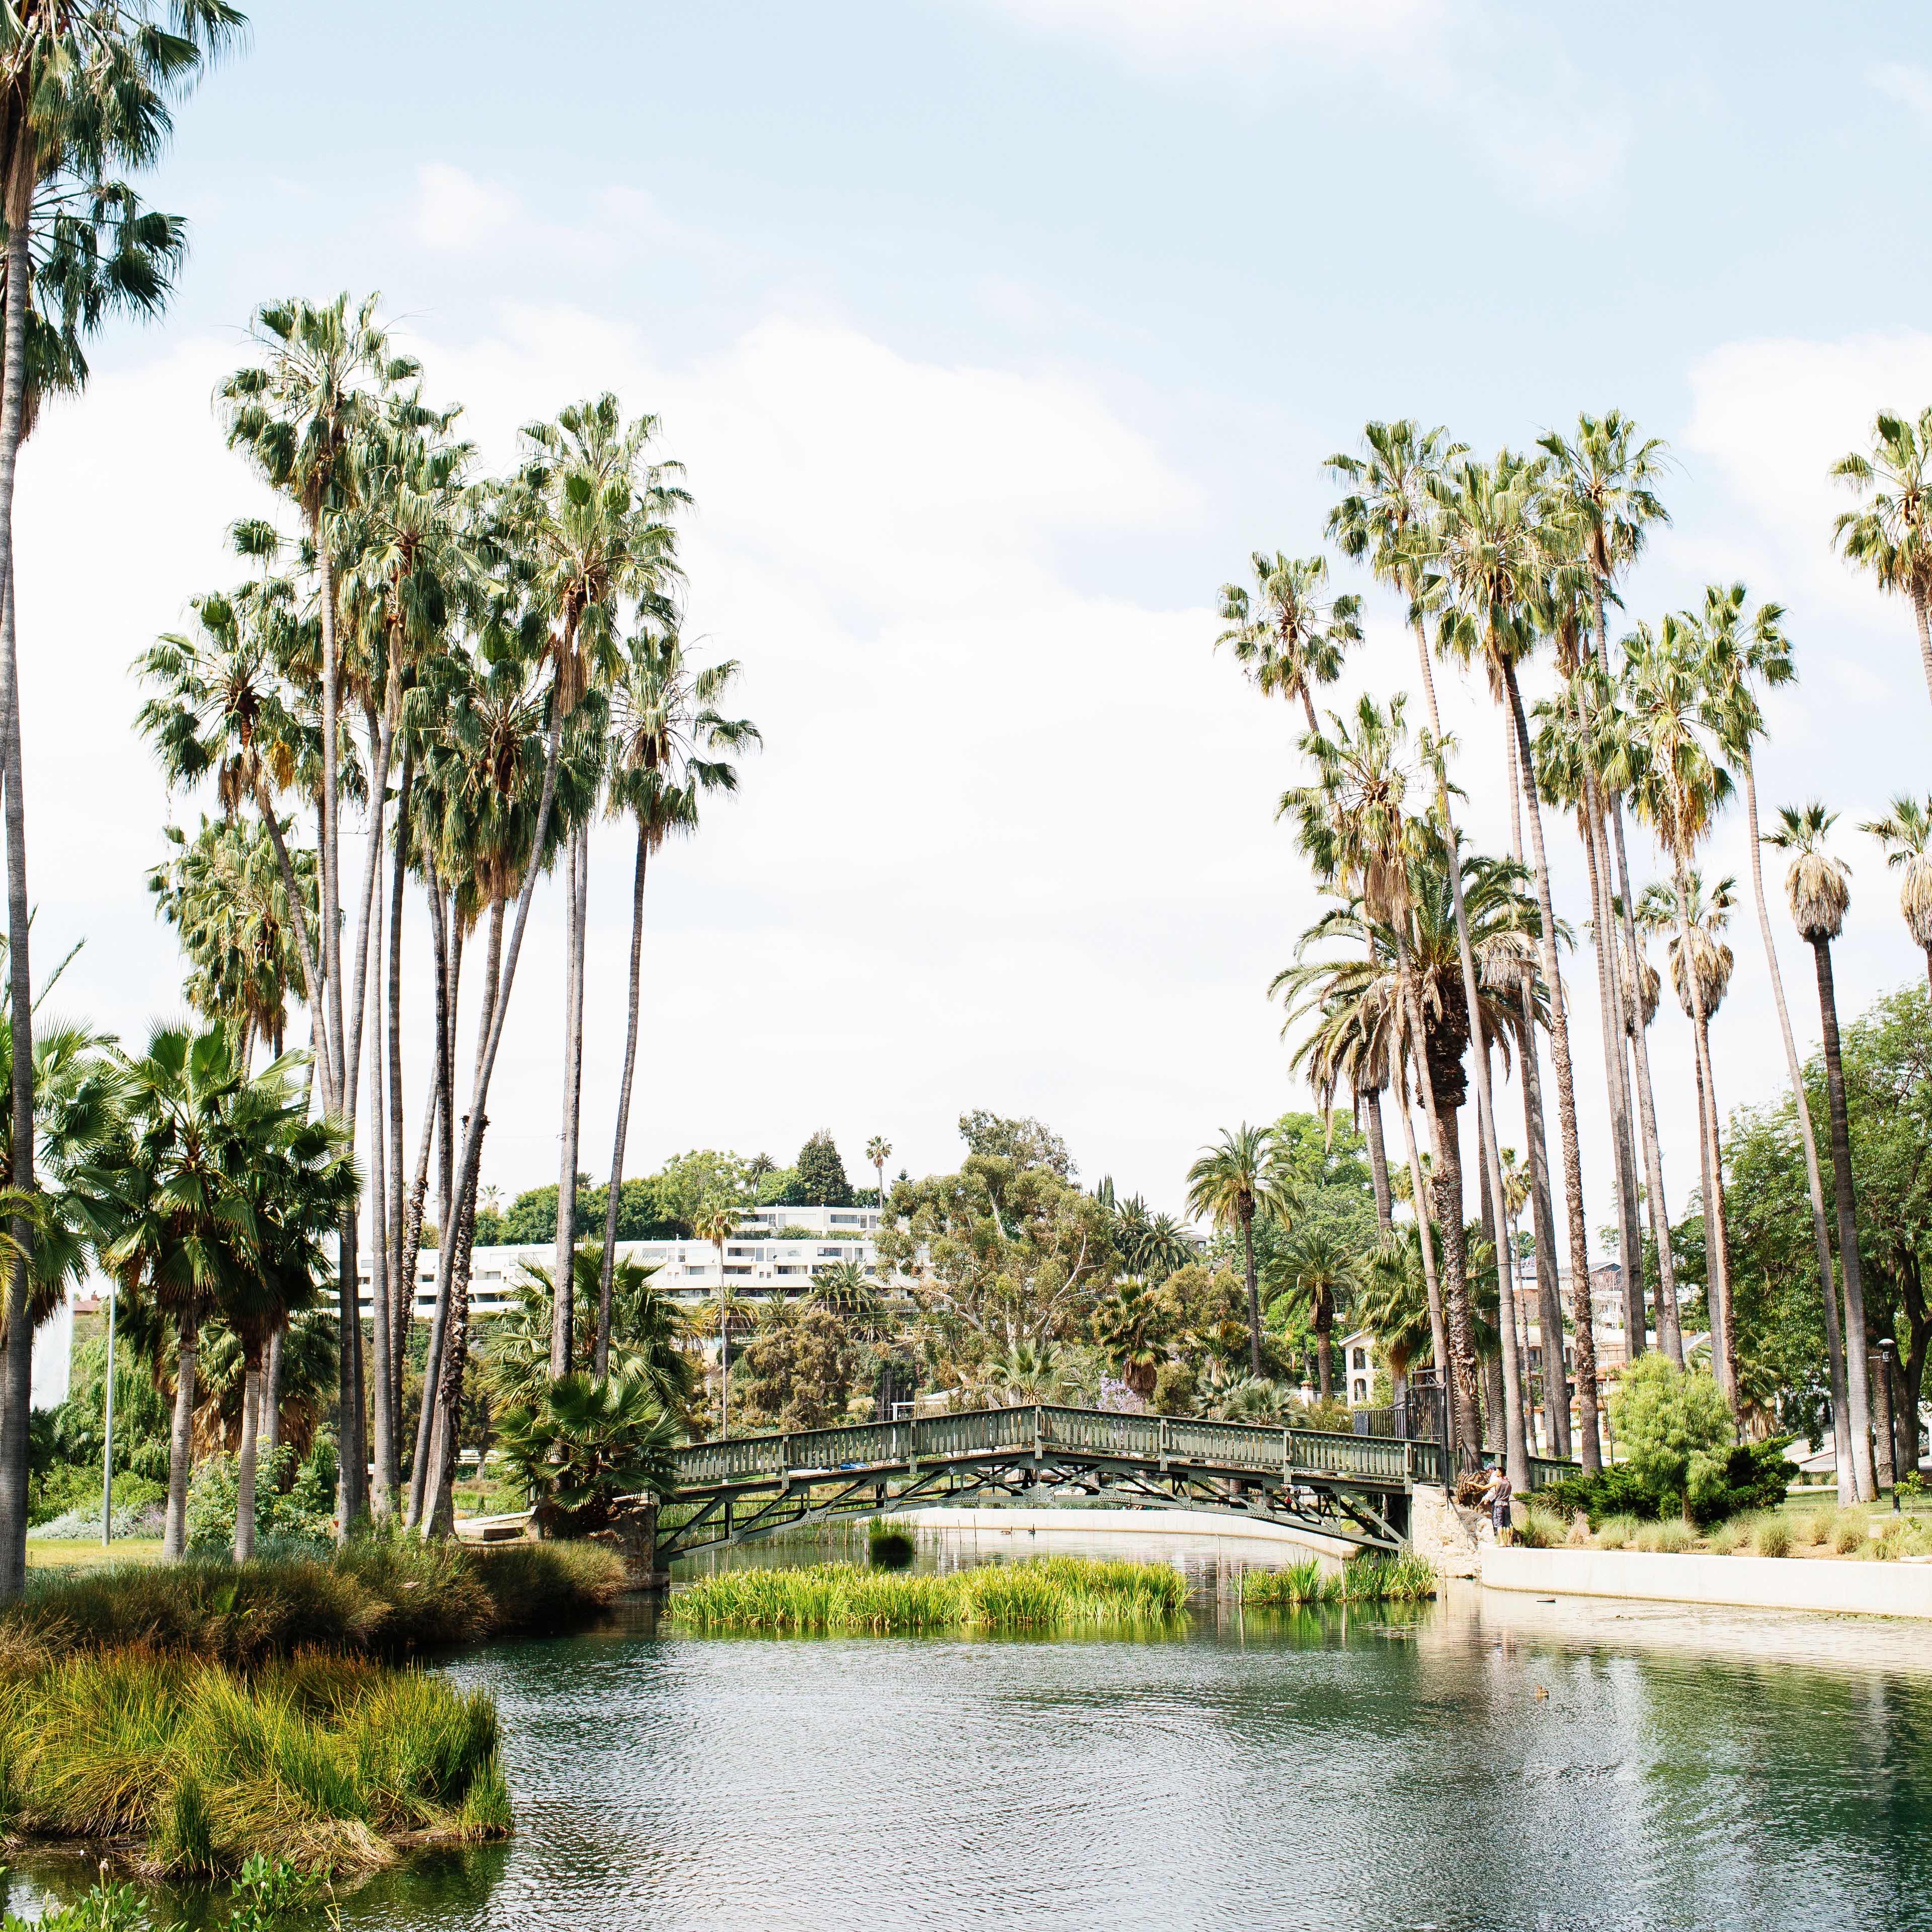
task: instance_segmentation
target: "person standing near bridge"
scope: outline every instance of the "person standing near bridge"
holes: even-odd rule
[[[1484,1495],[1498,1542],[1506,1545],[1510,1541],[1513,1527],[1513,1486],[1505,1469],[1499,1465],[1490,1470]]]

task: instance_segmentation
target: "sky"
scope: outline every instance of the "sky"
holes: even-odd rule
[[[1855,897],[1837,968],[1846,1014],[1924,970],[1864,820],[1927,778],[1928,707],[1909,616],[1832,554],[1832,459],[1864,440],[1874,410],[1930,404],[1932,37],[1916,8],[1629,5],[1616,15],[1457,0],[927,0],[927,4],[439,4],[259,8],[248,40],[187,103],[148,196],[190,221],[192,253],[166,318],[105,337],[86,397],[50,411],[21,461],[18,549],[32,885],[42,961],[86,942],[51,1002],[136,1042],[179,1004],[182,964],[146,887],[169,821],[193,826],[208,800],[170,796],[134,728],[135,655],[237,573],[222,533],[267,500],[222,440],[210,400],[266,298],[372,291],[493,469],[510,464],[519,424],[605,388],[660,419],[659,448],[688,470],[686,639],[742,665],[736,705],[764,734],[740,788],[652,870],[644,956],[646,1025],[626,1171],[700,1145],[790,1158],[810,1132],[829,1126],[857,1180],[872,1134],[914,1174],[955,1166],[964,1111],[1040,1115],[1069,1140],[1081,1171],[1178,1208],[1188,1162],[1222,1128],[1307,1105],[1266,990],[1321,904],[1274,808],[1299,771],[1298,718],[1214,650],[1216,592],[1260,548],[1314,554],[1334,493],[1322,465],[1370,419],[1414,415],[1486,453],[1615,406],[1669,443],[1670,517],[1624,587],[1627,618],[1652,620],[1734,577],[1786,605],[1802,681],[1775,700],[1759,773],[1766,807],[1819,796],[1838,810]],[[560,885],[540,887],[493,1094],[483,1177],[506,1196],[556,1178],[562,975]],[[582,1166],[607,1171],[623,1025],[632,848],[614,824],[594,838]],[[1714,1052],[1725,1108],[1773,1100],[1784,1084],[1762,951],[1746,904]],[[1502,724],[1484,692],[1442,679],[1472,843],[1507,844]],[[1688,1024],[1667,1006],[1652,1036],[1672,1214],[1695,1181],[1696,1142]],[[1593,967],[1570,966],[1588,1224],[1612,1220]],[[1335,698],[1417,688],[1402,614],[1339,559],[1336,586],[1364,593],[1369,633]],[[1810,962],[1774,904],[1785,978],[1802,1036],[1818,1032]],[[1552,818],[1557,910],[1580,928],[1588,901],[1574,838]],[[1706,870],[1742,874],[1748,855],[1738,813],[1715,832]],[[415,1118],[429,1057],[418,994],[409,1105]],[[415,982],[428,978],[420,908],[405,936]],[[1505,1142],[1522,1141],[1514,1093],[1498,1100]]]

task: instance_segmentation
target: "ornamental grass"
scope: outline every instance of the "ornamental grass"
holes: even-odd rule
[[[246,1673],[194,1656],[142,1648],[58,1652],[14,1630],[0,1648],[0,1811],[10,1834],[118,1844],[154,1873],[200,1876],[238,1868],[250,1855],[268,1849],[304,1871],[353,1874],[389,1862],[403,1841],[476,1840],[504,1835],[511,1822],[492,1700],[435,1677],[338,1654],[307,1650]]]
[[[490,1637],[546,1634],[582,1627],[615,1600],[624,1586],[621,1560],[600,1546],[547,1541],[482,1551],[398,1537],[358,1540],[329,1558],[265,1560],[236,1566],[223,1559],[165,1565],[126,1564],[30,1574],[27,1594],[0,1613],[0,1632],[92,1649],[139,1648],[188,1655],[246,1671],[304,1648],[391,1658]]]
[[[692,1630],[873,1633],[1052,1631],[1081,1628],[1138,1625],[1172,1620],[1185,1608],[1188,1586],[1178,1571],[1160,1564],[1057,1557],[1019,1563],[986,1566],[939,1575],[898,1574],[846,1564],[723,1572],[698,1580],[673,1594],[668,1612],[672,1622]]]

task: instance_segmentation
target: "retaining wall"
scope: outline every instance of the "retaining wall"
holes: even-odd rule
[[[1550,1596],[1577,1595],[1932,1619],[1932,1565],[1906,1562],[1656,1553],[1586,1549],[1503,1547],[1490,1543],[1481,1551],[1480,1576],[1485,1588]]]

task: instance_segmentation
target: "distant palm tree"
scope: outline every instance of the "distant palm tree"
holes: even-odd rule
[[[1926,955],[1928,982],[1932,982],[1932,796],[1922,801],[1904,794],[1894,799],[1890,812],[1885,818],[1864,823],[1860,828],[1879,839],[1886,849],[1888,867],[1901,872],[1900,909],[1914,941]]]
[[[1008,1407],[1065,1400],[1070,1393],[1069,1370],[1060,1350],[1051,1340],[1020,1337],[988,1364],[988,1378],[1000,1390]]]
[[[1305,1310],[1316,1340],[1319,1394],[1325,1403],[1333,1395],[1333,1336],[1338,1312],[1363,1286],[1364,1257],[1328,1232],[1305,1228],[1298,1232],[1276,1260],[1274,1279],[1289,1303]]]
[[[721,1354],[720,1437],[728,1437],[728,1382],[730,1367],[730,1328],[736,1312],[736,1298],[724,1276],[725,1246],[736,1233],[742,1214],[737,1203],[719,1199],[702,1206],[694,1220],[695,1237],[714,1246],[718,1271],[718,1282],[712,1313],[719,1336]]]
[[[882,1214],[885,1205],[885,1191],[884,1180],[884,1168],[892,1151],[892,1145],[882,1136],[874,1135],[866,1142],[866,1158],[874,1166],[877,1176],[877,1206]]]
[[[1228,627],[1216,640],[1216,647],[1226,644],[1264,696],[1279,695],[1302,704],[1310,732],[1319,728],[1311,694],[1315,687],[1334,683],[1340,674],[1346,649],[1362,640],[1359,598],[1349,594],[1327,598],[1328,563],[1320,555],[1300,560],[1256,551],[1250,558],[1256,581],[1254,593],[1232,582],[1221,587],[1220,616]]]
[[[631,814],[637,827],[626,1038],[602,1246],[604,1263],[598,1285],[595,1372],[605,1372],[610,1345],[611,1269],[615,1262],[622,1181],[641,1017],[641,954],[645,888],[648,864],[670,837],[694,835],[706,795],[735,790],[737,769],[722,753],[756,747],[763,741],[750,720],[725,717],[718,708],[740,669],[736,659],[700,667],[688,658],[676,628],[646,626],[633,642],[612,693],[610,809]]]
[[[1187,1204],[1190,1213],[1206,1216],[1227,1232],[1238,1233],[1242,1244],[1252,1373],[1262,1374],[1262,1324],[1252,1226],[1257,1213],[1266,1213],[1286,1221],[1294,1193],[1283,1151],[1276,1144],[1270,1130],[1243,1123],[1234,1130],[1224,1130],[1219,1143],[1203,1150],[1189,1170]]]
[[[1768,843],[1792,855],[1786,878],[1788,900],[1798,932],[1813,948],[1821,1014],[1840,1264],[1845,1298],[1844,1346],[1852,1462],[1858,1502],[1874,1501],[1877,1492],[1872,1458],[1866,1331],[1848,1120],[1831,951],[1832,942],[1839,936],[1850,902],[1849,868],[1826,850],[1825,841],[1837,817],[1815,801],[1804,808],[1780,808],[1777,826],[1766,836]]]
[[[1832,466],[1831,476],[1868,494],[1860,508],[1842,513],[1834,522],[1833,541],[1849,561],[1873,574],[1881,590],[1906,596],[1912,606],[1928,692],[1932,692],[1932,408],[1927,409],[1916,420],[1882,410],[1875,418],[1870,453],[1850,452]]]
[[[1700,640],[1706,719],[1739,774],[1745,804],[1754,898],[1804,1156],[1827,1348],[1827,1362],[1840,1502],[1856,1499],[1852,1474],[1849,1397],[1830,1232],[1814,1127],[1784,988],[1763,879],[1762,849],[1754,769],[1754,746],[1767,729],[1756,688],[1783,686],[1795,680],[1792,646],[1783,629],[1784,608],[1767,601],[1748,616],[1744,585],[1708,586],[1703,611],[1694,620]]]
[[[1123,1382],[1144,1400],[1154,1393],[1162,1352],[1178,1322],[1180,1311],[1172,1295],[1140,1277],[1131,1275],[1121,1277],[1097,1302],[1091,1318],[1096,1343],[1120,1366]]]

